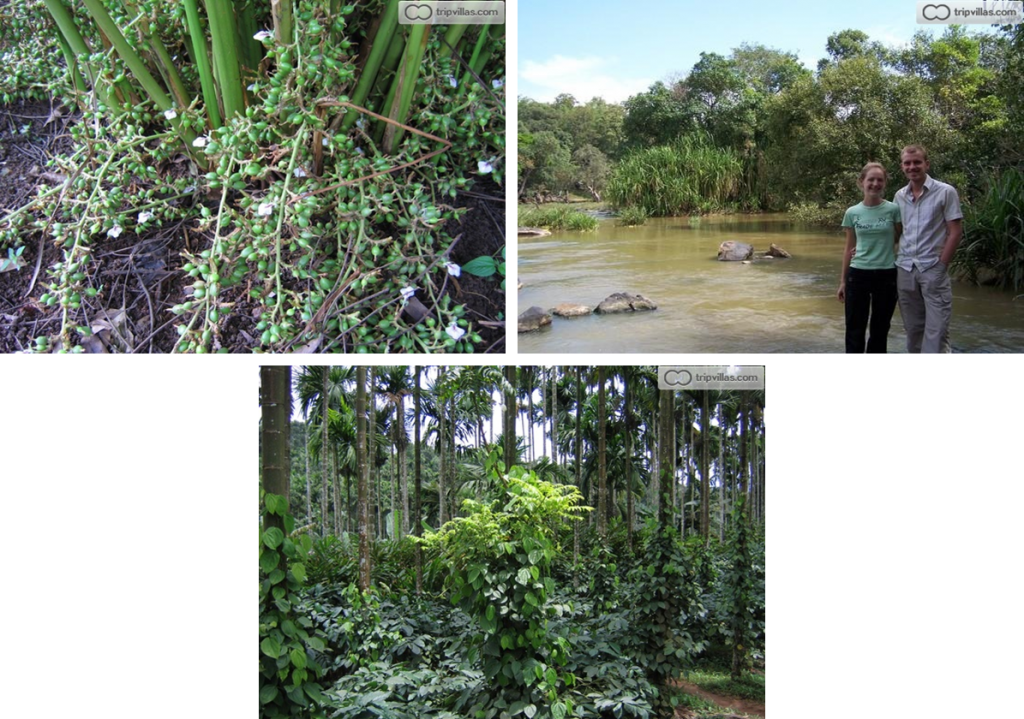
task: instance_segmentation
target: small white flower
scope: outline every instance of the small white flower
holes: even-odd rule
[[[269,38],[273,36],[272,32],[265,30],[256,33],[252,38],[261,42],[264,40]]]
[[[491,173],[494,169],[490,162],[486,161],[478,161],[478,167],[479,173],[484,174]]]
[[[252,92],[256,91],[257,87],[255,82],[246,87],[248,91]]]
[[[205,136],[199,136],[193,140],[192,145],[200,148],[205,147],[209,142],[209,137]]]
[[[264,202],[259,205],[256,213],[260,216],[268,216],[272,214],[274,208],[274,204],[270,202]]]
[[[493,83],[492,84],[493,88],[497,89],[502,87],[503,85],[503,80],[501,79],[496,79],[491,82]]]
[[[455,277],[459,277],[461,274],[461,268],[458,264],[452,263],[447,263],[446,267],[449,274]]]
[[[365,129],[366,124],[365,119],[361,116],[360,116],[355,123],[359,129]]]
[[[457,87],[458,83],[455,77],[451,75],[448,76],[449,83],[453,88]]]
[[[417,288],[413,287],[405,287],[400,290],[403,300],[406,301],[415,294]]]
[[[123,229],[120,225],[115,225],[106,232],[107,236],[114,238],[118,237],[122,233]]]
[[[323,147],[327,147],[329,144],[329,140],[325,137],[323,137],[322,140],[322,145]]]
[[[144,211],[138,214],[138,221],[140,224],[145,222],[151,219],[155,215],[149,211]]]
[[[178,113],[172,108],[164,112],[164,116],[165,116],[167,120],[172,120],[176,118]]]
[[[362,155],[365,154],[362,148],[357,147],[355,150],[358,154]]]
[[[296,167],[293,173],[295,177],[306,177],[307,173],[305,172],[304,168],[300,167]]]
[[[195,192],[196,188],[195,186],[189,186],[185,188],[184,188],[183,192],[186,193],[191,193]]]
[[[466,333],[466,331],[457,326],[454,322],[452,325],[446,328],[446,332],[452,339],[457,341],[463,337]]]

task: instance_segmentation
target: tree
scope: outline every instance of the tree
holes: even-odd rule
[[[659,434],[658,438],[659,460],[659,471],[657,475],[657,486],[656,493],[659,498],[658,509],[658,521],[659,527],[666,527],[669,523],[669,512],[670,502],[667,493],[675,480],[674,463],[675,444],[674,439],[674,390],[659,390],[658,419]]]
[[[393,482],[397,479],[400,491],[401,508],[397,512],[393,506],[393,519],[401,518],[393,528],[395,538],[399,538],[409,530],[409,500],[406,473],[406,452],[408,441],[405,426],[405,397],[413,393],[410,384],[409,368],[405,366],[383,368],[377,378],[378,390],[392,407],[394,415],[391,425],[391,439],[397,455],[398,477],[392,478]]]
[[[421,477],[421,392],[420,378],[421,368],[418,364],[414,370],[414,446],[414,512],[412,526],[414,536],[418,537],[422,536]],[[422,550],[420,544],[416,542],[416,590],[419,595],[422,591]]]
[[[291,375],[289,365],[279,366],[264,366],[260,367],[261,385],[262,430],[261,434],[262,454],[261,476],[263,488],[267,492],[284,498],[286,513],[289,494],[290,470]],[[268,512],[264,516],[264,532],[272,526],[284,530],[283,515]]]
[[[506,366],[503,385],[504,395],[504,417],[503,428],[504,450],[504,460],[506,471],[511,467],[515,460],[516,436],[515,423],[517,402],[516,395],[516,372],[514,366]]]
[[[668,144],[680,136],[696,128],[693,116],[687,109],[681,97],[661,82],[657,82],[646,92],[631,97],[623,103],[627,113],[623,122],[624,143],[629,148],[642,148]]]
[[[360,365],[356,370],[356,406],[357,428],[358,486],[359,542],[359,583],[361,591],[368,591],[371,583],[370,534],[370,523],[368,485],[367,407],[366,367]]]
[[[603,542],[606,538],[607,532],[607,514],[608,510],[607,495],[606,452],[607,414],[605,391],[605,368],[600,365],[597,369],[598,393],[598,460],[599,464],[598,487],[598,532]]]
[[[580,147],[574,152],[572,160],[577,169],[577,186],[587,190],[595,201],[601,202],[601,194],[610,173],[610,167],[607,159],[603,153],[594,146],[588,144]]]

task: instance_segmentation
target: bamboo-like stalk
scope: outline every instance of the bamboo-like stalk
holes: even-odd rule
[[[262,45],[254,39],[257,29],[254,6],[255,0],[248,1],[234,4],[237,32],[237,40],[239,51],[239,59],[244,70],[243,85],[247,85],[250,78],[256,77],[262,56]]]
[[[71,14],[65,5],[59,0],[43,0],[46,6],[58,28],[62,41],[62,49],[65,43],[73,57],[69,59],[68,65],[69,69],[78,67],[76,58],[83,55],[89,55],[91,51],[78,29]],[[116,114],[120,112],[117,107],[117,103],[111,102],[106,86],[101,83],[97,82],[97,77],[92,67],[87,64],[83,67],[91,85],[99,97],[100,101]],[[77,79],[82,79],[80,73]]]
[[[490,25],[482,25],[469,62],[470,69],[463,76],[462,82],[468,82],[472,81],[474,73],[479,75],[490,54],[489,32],[491,27]]]
[[[208,118],[212,128],[217,128],[223,125],[216,88],[211,68],[207,55],[207,46],[205,34],[203,33],[199,18],[197,0],[184,0],[189,37],[192,41],[194,61],[198,72]]]
[[[362,106],[375,82],[382,63],[398,22],[398,0],[389,0],[366,63],[362,69],[358,83],[351,99],[353,104]],[[357,113],[350,112],[345,115],[342,125],[343,132],[347,132],[355,121]]]
[[[416,91],[416,81],[419,75],[420,68],[429,38],[429,34],[432,26],[428,24],[420,24],[412,27],[403,60],[401,71],[395,81],[401,85],[389,114],[390,118],[401,123],[405,123]],[[385,133],[384,147],[386,152],[394,152],[400,143],[403,133],[401,129],[392,133],[390,128]],[[387,139],[390,133],[392,139]]]
[[[293,15],[292,0],[271,0],[271,11],[274,24],[275,36],[278,43],[284,45],[288,45],[294,42],[294,20]]]
[[[222,100],[225,120],[244,113],[244,98],[239,67],[238,50],[234,23],[235,19],[231,0],[206,0],[206,4],[212,42],[212,53],[216,69],[216,79],[219,84],[219,95]]]

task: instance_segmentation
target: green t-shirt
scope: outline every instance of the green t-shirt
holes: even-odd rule
[[[899,206],[895,203],[884,200],[877,206],[867,206],[862,203],[847,209],[841,226],[854,228],[856,236],[856,250],[850,266],[859,269],[871,270],[882,269],[891,269],[895,267],[895,225],[902,222]]]

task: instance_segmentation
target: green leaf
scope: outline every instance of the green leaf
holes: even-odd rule
[[[524,712],[526,716],[530,719],[537,713],[537,708],[534,704],[530,704],[525,707]]]
[[[515,716],[520,713],[526,708],[527,704],[526,702],[520,700],[512,703],[508,710],[509,716]]]
[[[287,511],[287,499],[283,496],[270,493],[267,493],[264,498],[265,505],[269,514],[281,515]]]
[[[315,683],[306,683],[303,688],[306,694],[317,703],[323,703],[323,697],[321,694],[321,689],[319,685]]]
[[[529,553],[529,561],[535,565],[539,563],[543,559],[544,555],[543,550],[535,549]]]
[[[551,706],[552,719],[563,719],[566,715],[566,705],[561,702],[557,702]]]
[[[496,272],[496,264],[494,259],[489,256],[480,256],[463,265],[461,270],[470,274],[482,277],[488,277],[492,275]]]
[[[303,564],[299,563],[295,563],[297,564],[292,564],[290,568],[294,577],[297,581],[301,583],[305,581],[306,575],[306,571]]]
[[[315,650],[320,652],[324,652],[325,646],[323,640],[318,637],[310,637],[307,641],[308,646]]]
[[[271,549],[275,549],[280,546],[284,539],[284,535],[281,529],[276,527],[271,527],[264,532],[263,537],[263,541],[266,546]]]
[[[281,649],[279,641],[274,636],[268,636],[260,643],[261,650],[268,656],[275,659],[280,655]]]
[[[517,582],[523,585],[527,585],[531,580],[531,575],[528,568],[524,567],[518,570],[517,577]]]
[[[274,551],[270,550],[270,551],[261,552],[260,559],[260,567],[263,572],[267,574],[271,573],[277,566],[279,562],[279,555]]]
[[[287,613],[291,611],[291,605],[289,601],[285,599],[281,598],[275,599],[275,604],[281,612]]]
[[[278,695],[278,687],[272,684],[264,685],[260,692],[260,704],[266,704],[272,702]]]
[[[306,656],[302,649],[298,648],[294,648],[290,653],[290,657],[293,664],[299,669],[304,669],[307,664]]]

